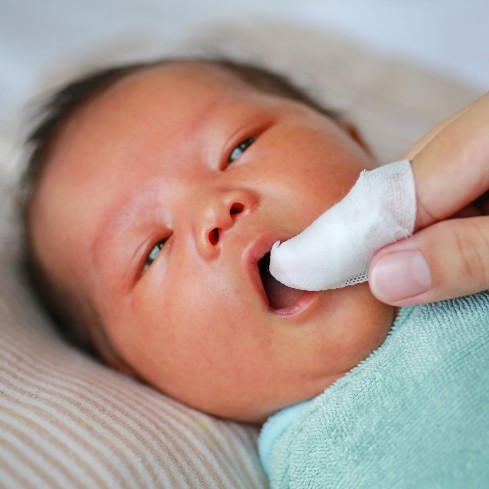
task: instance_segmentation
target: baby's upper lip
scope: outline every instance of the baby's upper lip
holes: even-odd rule
[[[266,304],[268,304],[268,299],[261,278],[258,263],[266,253],[270,252],[272,246],[279,238],[268,233],[265,234],[259,235],[246,246],[243,253],[243,264],[245,269],[249,275],[252,283],[254,287],[263,299]]]
[[[286,238],[268,233],[260,235],[246,246],[243,253],[243,264],[250,277],[253,286],[269,311],[285,316],[291,317],[296,316],[309,308],[314,302],[317,294],[313,292],[301,291],[288,288],[280,284],[270,276],[266,276],[266,284],[260,271],[259,261],[269,252],[276,241],[282,241]]]

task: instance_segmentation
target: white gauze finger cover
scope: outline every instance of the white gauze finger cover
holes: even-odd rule
[[[282,243],[277,242],[272,247],[270,261],[270,272],[279,281],[292,288],[307,290],[322,290],[339,288],[367,281],[369,264],[375,253],[386,245],[411,235],[414,228],[416,213],[415,185],[410,162],[404,159],[369,171],[363,171],[355,184],[345,197],[318,218],[300,234]]]

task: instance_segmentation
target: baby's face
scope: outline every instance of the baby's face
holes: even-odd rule
[[[36,200],[33,232],[41,259],[62,283],[91,301],[102,315],[108,337],[121,356],[141,377],[168,394],[192,406],[221,416],[259,422],[277,409],[317,395],[381,344],[392,322],[394,310],[376,301],[366,285],[316,293],[292,291],[276,285],[266,290],[261,279],[259,262],[275,241],[287,239],[299,233],[319,215],[345,195],[363,169],[374,166],[373,159],[346,129],[302,104],[258,91],[221,68],[200,64],[176,64],[130,75],[76,112],[58,138]]]

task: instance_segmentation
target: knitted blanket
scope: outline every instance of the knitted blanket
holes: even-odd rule
[[[286,409],[271,417],[264,426],[259,441],[261,458],[273,488],[476,488],[489,487],[489,292],[460,299],[401,309],[386,341],[367,359],[313,400]]]

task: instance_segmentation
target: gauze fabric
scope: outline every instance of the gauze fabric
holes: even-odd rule
[[[276,242],[272,247],[270,261],[270,272],[280,282],[292,288],[307,290],[322,290],[339,288],[367,281],[369,264],[375,253],[386,245],[411,235],[413,231],[416,217],[416,205],[415,186],[410,161],[402,160],[368,171],[363,171],[354,186],[343,199],[324,213],[300,234],[282,243]]]

